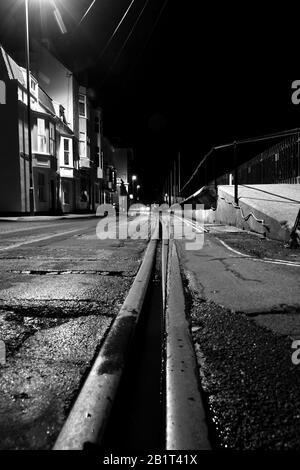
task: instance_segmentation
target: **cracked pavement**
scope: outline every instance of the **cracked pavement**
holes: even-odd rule
[[[0,367],[0,449],[51,449],[70,409],[114,318],[120,309],[142,260],[147,240],[99,240],[96,235],[96,228],[99,218],[86,219],[58,220],[51,222],[0,222],[0,338],[6,344],[6,364]]]
[[[292,363],[292,340],[300,337],[300,329],[299,252],[285,249],[281,243],[261,239],[253,234],[239,232],[226,226],[224,232],[220,228],[205,235],[204,247],[198,251],[186,251],[183,241],[177,242],[186,291],[187,311],[196,352],[211,438],[214,448],[223,448],[239,450],[250,450],[300,449],[300,367]],[[284,260],[287,264],[276,264],[278,259]],[[272,260],[264,263],[264,257]]]

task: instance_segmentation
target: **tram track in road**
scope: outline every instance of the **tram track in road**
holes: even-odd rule
[[[173,234],[169,227],[161,230],[159,239],[150,241],[141,266],[127,297],[111,326],[56,441],[54,449],[78,450],[85,449],[104,451],[144,451],[149,449],[158,451],[195,450],[218,448],[223,445],[215,424],[215,416],[228,418],[225,410],[233,408],[222,396],[236,386],[239,406],[245,401],[246,417],[237,429],[234,419],[224,423],[221,430],[231,427],[226,436],[227,441],[232,443],[239,431],[248,432],[245,425],[249,416],[259,421],[260,410],[256,416],[256,403],[245,400],[244,389],[236,379],[235,374],[245,374],[244,357],[239,348],[240,334],[248,340],[252,351],[254,368],[257,360],[261,374],[258,378],[247,369],[247,378],[250,382],[253,395],[258,393],[256,383],[264,381],[267,354],[260,353],[257,349],[256,342],[266,349],[271,344],[273,353],[278,355],[276,345],[279,339],[244,317],[236,315],[217,304],[208,302],[197,296],[186,306],[185,298],[189,301],[186,283],[183,289],[178,254],[182,263],[181,242],[170,239]],[[225,361],[230,382],[216,390],[214,379],[221,371],[216,355],[217,349],[213,335],[215,329],[228,351]],[[266,414],[270,427],[265,432],[263,446],[273,445],[273,415]],[[270,401],[259,395],[265,411],[277,403],[270,391]],[[220,395],[220,409],[211,407],[216,394]],[[203,328],[201,315],[212,324],[211,328]],[[236,252],[238,262],[253,262]],[[205,365],[211,355],[211,369],[216,373],[210,374]],[[280,350],[289,349],[285,340],[280,339]],[[277,380],[275,372],[269,372],[270,382]],[[216,241],[216,246],[220,251],[227,247]],[[256,438],[250,443],[254,447],[261,445]],[[229,333],[225,319],[232,322]],[[231,347],[237,351],[236,357],[232,355]],[[190,317],[191,325],[186,321],[186,316]],[[211,249],[211,238],[206,249]],[[209,335],[209,342],[205,341],[205,335]],[[196,252],[196,259],[203,254]],[[231,342],[226,340],[230,333]],[[220,384],[225,379],[221,375]],[[232,361],[235,367],[229,368]],[[169,238],[162,237],[164,232]],[[194,349],[196,349],[197,365]],[[231,399],[234,404],[235,395]],[[193,339],[191,340],[190,325]],[[244,440],[248,443],[246,434]]]
[[[185,312],[184,294],[175,243],[162,240],[160,231],[160,240],[152,239],[149,243],[143,262],[126,299],[111,327],[89,374],[54,445],[54,450],[80,450],[84,449],[142,451],[153,449],[158,451],[169,450],[201,450],[210,448],[205,413],[202,401],[194,351]]]
[[[0,293],[0,335],[7,343],[8,360],[0,375],[0,385],[4,392],[0,405],[1,424],[0,429],[0,444],[2,449],[83,449],[87,448],[139,450],[196,449],[204,444],[191,438],[196,432],[187,420],[183,425],[184,398],[187,397],[194,425],[198,423],[197,412],[193,411],[194,402],[182,353],[182,337],[169,321],[175,313],[185,319],[184,299],[174,296],[174,291],[180,292],[181,281],[177,266],[177,284],[173,284],[174,273],[170,271],[176,257],[173,243],[162,239],[162,234],[152,237],[145,252],[146,241],[126,240],[97,241],[90,227],[77,227],[76,232],[68,234],[57,233],[57,237],[36,242],[34,232],[30,243],[2,254],[1,278],[4,284]],[[187,323],[185,335],[193,356]],[[192,372],[199,393],[195,365]],[[170,301],[173,297],[177,299],[174,306]],[[182,377],[177,384],[175,375]]]

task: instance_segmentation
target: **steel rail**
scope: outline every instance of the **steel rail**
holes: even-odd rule
[[[83,450],[88,445],[99,445],[104,433],[123,372],[130,346],[148,288],[152,273],[156,251],[158,235],[158,222],[147,248],[143,261],[129,292],[119,312],[112,325],[101,349],[87,378],[54,445],[54,450]]]
[[[197,366],[194,349],[185,312],[185,301],[178,256],[175,242],[170,240],[169,256],[166,316],[166,439],[166,450],[211,450],[209,439],[204,406],[202,400]]]
[[[165,364],[163,375],[165,386],[165,446],[167,450],[199,450],[211,448],[209,441],[204,408],[201,396],[199,378],[194,349],[185,312],[184,294],[175,242],[165,237],[171,233],[171,227],[167,226],[164,240],[163,236],[161,260],[163,298],[164,302],[163,311],[165,327],[164,336]],[[59,435],[54,446],[53,450],[84,450],[90,445],[100,446],[105,432],[127,359],[128,354],[150,282],[156,257],[159,228],[158,219],[140,268],[126,299],[111,327],[98,355]],[[161,225],[166,225],[166,220],[160,220]]]

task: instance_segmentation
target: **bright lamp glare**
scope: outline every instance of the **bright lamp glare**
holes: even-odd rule
[[[53,13],[59,28],[62,34],[68,33],[67,32],[67,30],[62,18],[62,17],[58,9],[56,7]]]

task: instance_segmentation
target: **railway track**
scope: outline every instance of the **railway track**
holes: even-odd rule
[[[156,228],[149,243],[142,263],[125,301],[113,323],[54,445],[54,450],[69,450],[100,449],[104,451],[117,449],[130,450],[201,450],[210,448],[204,408],[202,402],[194,350],[185,313],[185,302],[176,245],[173,240],[162,239],[162,226]]]

